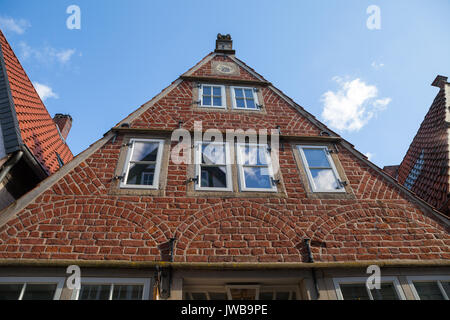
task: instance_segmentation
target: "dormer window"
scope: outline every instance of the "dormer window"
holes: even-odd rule
[[[199,91],[200,105],[202,107],[225,108],[226,108],[225,86],[221,85],[216,85],[202,84]]]
[[[233,106],[234,109],[253,110],[259,110],[258,100],[255,88],[245,87],[231,87]]]

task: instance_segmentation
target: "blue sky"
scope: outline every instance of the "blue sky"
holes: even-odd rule
[[[213,50],[217,33],[231,34],[237,57],[243,60],[307,110],[344,137],[363,153],[370,153],[372,161],[380,166],[399,164],[439,89],[429,86],[437,74],[450,75],[450,47],[449,26],[450,0],[418,1],[411,0],[381,1],[377,0],[267,1],[151,1],[135,0],[57,1],[1,0],[0,5],[0,25],[31,79],[47,96],[45,103],[50,113],[70,113],[75,121],[67,141],[75,155],[81,152],[127,115],[158,93],[171,82]],[[66,26],[68,5],[78,5],[81,10],[81,30],[69,30]],[[365,23],[371,15],[365,11],[372,4],[380,9],[381,29],[370,30]]]

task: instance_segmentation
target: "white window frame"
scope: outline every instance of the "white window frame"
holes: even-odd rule
[[[371,291],[367,287],[366,283],[367,279],[366,277],[344,277],[342,278],[333,278],[333,282],[338,300],[344,300],[343,295],[340,288],[340,284],[363,284],[367,291],[370,300],[374,300]],[[400,300],[406,300],[406,297],[396,276],[388,276],[386,277],[381,277],[381,283],[392,283],[399,299]]]
[[[120,183],[120,188],[124,188],[153,189],[159,189],[159,179],[161,167],[162,158],[164,150],[164,140],[158,139],[143,139],[133,138],[128,142],[131,144],[128,149],[123,171],[122,172],[123,179]],[[130,163],[134,149],[134,142],[153,143],[159,143],[155,166],[154,180],[152,185],[139,185],[127,184],[126,182],[128,178]]]
[[[241,110],[260,111],[260,105],[258,100],[258,96],[256,91],[256,88],[252,87],[234,86],[230,87],[231,92],[233,109]],[[237,107],[235,92],[235,89],[241,89],[245,90],[246,89],[250,89],[252,92],[255,105],[255,109],[244,107],[246,108],[243,108]],[[246,99],[244,99],[245,103],[246,107],[247,106]],[[244,92],[244,96],[245,98],[245,94]]]
[[[412,292],[415,299],[417,300],[421,300],[419,295],[415,287],[413,282],[437,282],[439,288],[445,300],[449,300],[450,298],[447,294],[442,286],[441,281],[450,281],[450,276],[442,275],[438,275],[436,276],[407,276],[407,280]]]
[[[62,290],[64,286],[65,278],[61,277],[0,277],[0,284],[19,284],[23,285],[19,296],[18,300],[22,300],[24,294],[26,289],[27,284],[56,284],[55,294],[54,292],[53,300],[59,300],[61,296]]]
[[[316,187],[307,161],[306,156],[303,149],[324,149],[327,159],[329,163],[333,173],[339,185],[342,181],[331,156],[330,152],[327,146],[307,145],[297,145],[297,149],[299,152],[302,162],[304,168],[308,178],[309,183],[311,190],[315,193],[345,193],[346,191],[345,186],[342,186],[342,188],[331,191],[329,190],[321,190]]]
[[[150,284],[151,280],[147,278],[103,278],[85,277],[81,277],[81,286],[84,284],[93,285],[110,285],[110,291],[108,300],[112,300],[114,289],[114,285],[142,285],[143,287],[142,300],[149,300],[150,294]],[[71,297],[71,300],[79,300],[79,296],[81,291],[81,288],[79,289],[73,289]]]
[[[278,192],[278,189],[276,185],[273,181],[275,179],[273,171],[273,167],[268,145],[266,144],[244,143],[236,143],[236,149],[237,163],[239,179],[239,185],[241,191],[246,191],[269,192]],[[258,167],[254,165],[244,165],[244,157],[242,153],[242,148],[246,146],[264,147],[265,151],[268,170],[271,179],[270,180],[272,187],[270,188],[247,188],[245,182],[244,167]],[[259,166],[264,167],[266,166]]]
[[[225,87],[224,85],[203,83],[205,84],[200,84],[199,93],[199,102],[200,100],[199,106],[203,108],[213,108],[226,109],[227,104],[226,99],[226,92]],[[213,103],[213,88],[211,88],[211,96],[212,102],[211,100],[211,105],[203,105],[203,86],[220,87],[221,89],[222,106],[214,106]]]
[[[231,166],[231,160],[229,142],[218,142],[196,141],[195,144],[195,176],[197,180],[195,184],[195,190],[204,191],[233,191],[232,173]],[[201,160],[202,150],[201,146],[204,144],[211,144],[215,145],[224,144],[225,148],[225,157],[226,165],[225,163],[227,173],[226,174],[227,188],[201,187]]]

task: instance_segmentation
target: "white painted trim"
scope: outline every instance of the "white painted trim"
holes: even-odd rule
[[[125,285],[143,285],[143,291],[142,300],[149,300],[150,292],[150,284],[151,280],[147,278],[112,278],[86,277],[81,279],[81,285],[87,284],[110,285],[110,294],[109,298],[111,301],[114,287],[114,284]],[[78,300],[81,289],[74,289],[71,296],[71,300]]]
[[[158,139],[141,139],[133,138],[128,142],[132,144],[128,149],[125,163],[124,168],[122,174],[124,178],[120,183],[120,188],[129,188],[150,189],[159,189],[159,180],[161,165],[164,146],[164,140]],[[159,143],[157,155],[156,160],[154,177],[152,185],[136,185],[126,184],[129,172],[130,161],[132,157],[134,150],[134,142],[155,143]]]
[[[297,145],[297,150],[299,151],[302,162],[308,177],[309,183],[312,191],[316,193],[324,192],[341,193],[346,192],[345,187],[331,191],[329,190],[319,190],[316,186],[310,170],[310,168],[303,150],[304,148],[311,149],[324,149],[326,157],[336,179],[337,180],[341,180],[336,168],[333,160],[330,154],[327,146],[321,146],[301,145]]]
[[[198,181],[195,184],[195,190],[202,191],[233,191],[232,175],[231,164],[230,147],[228,142],[217,142],[197,141],[194,146],[195,162],[194,161],[195,167],[195,176],[198,177]],[[226,172],[227,188],[201,187],[201,146],[204,144],[217,144],[215,145],[224,144],[225,146],[225,162]]]
[[[373,297],[369,289],[367,288],[366,283],[367,277],[343,277],[341,278],[333,278],[333,282],[336,293],[338,300],[344,300],[340,287],[340,284],[364,284],[368,294],[370,300],[373,300]],[[381,277],[381,283],[392,283],[399,299],[402,300],[406,300],[406,297],[397,278],[398,277],[391,276],[387,277]]]
[[[445,300],[449,300],[450,299],[443,288],[441,283],[439,282],[442,281],[450,281],[450,276],[448,275],[439,275],[433,276],[429,275],[431,276],[407,276],[408,285],[409,285],[414,296],[416,300],[421,300],[419,295],[414,285],[413,281],[420,282],[437,282],[440,290]]]
[[[255,91],[255,87],[235,86],[231,86],[230,88],[231,92],[232,102],[233,109],[240,110],[260,111],[258,97]],[[250,89],[252,92],[253,97],[255,105],[255,107],[254,109],[250,108],[243,108],[237,107],[236,101],[235,90],[236,89],[241,89],[245,90],[246,89]],[[244,96],[245,105],[247,105],[245,97],[245,92],[244,94],[243,92]]]
[[[226,109],[227,107],[226,90],[224,85],[215,84],[203,83],[202,83],[198,91],[198,98],[200,102],[198,105],[202,108],[208,108],[212,109],[216,108],[221,109]],[[222,106],[214,106],[213,103],[213,89],[212,87],[220,87],[221,89]],[[203,105],[203,86],[211,86],[211,101],[211,105]]]
[[[56,284],[55,294],[54,292],[53,300],[59,300],[64,286],[65,278],[63,277],[0,277],[0,284],[23,284],[20,295],[18,300],[22,300],[26,288],[26,284]]]
[[[240,190],[243,191],[271,192],[278,192],[277,186],[273,184],[271,180],[272,188],[247,188],[245,182],[244,167],[252,167],[252,165],[244,165],[244,158],[242,154],[242,147],[249,146],[264,147],[266,152],[265,153],[269,175],[273,180],[274,178],[273,168],[270,155],[267,149],[269,147],[265,144],[243,143],[236,143],[236,148],[237,164]]]

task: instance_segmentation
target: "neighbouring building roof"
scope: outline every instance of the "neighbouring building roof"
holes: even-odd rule
[[[449,144],[450,134],[449,130],[450,118],[450,85],[447,81],[447,77],[437,76],[432,85],[440,89],[411,144],[403,160],[398,168],[398,181],[431,205],[448,214],[449,210],[447,203],[449,199],[449,163],[450,159],[449,154]]]
[[[0,121],[6,153],[8,154],[20,149],[21,146],[26,146],[47,174],[51,174],[58,170],[60,166],[58,162],[57,153],[65,163],[69,162],[74,157],[68,146],[62,138],[55,123],[50,115],[14,52],[2,32],[0,30]]]

